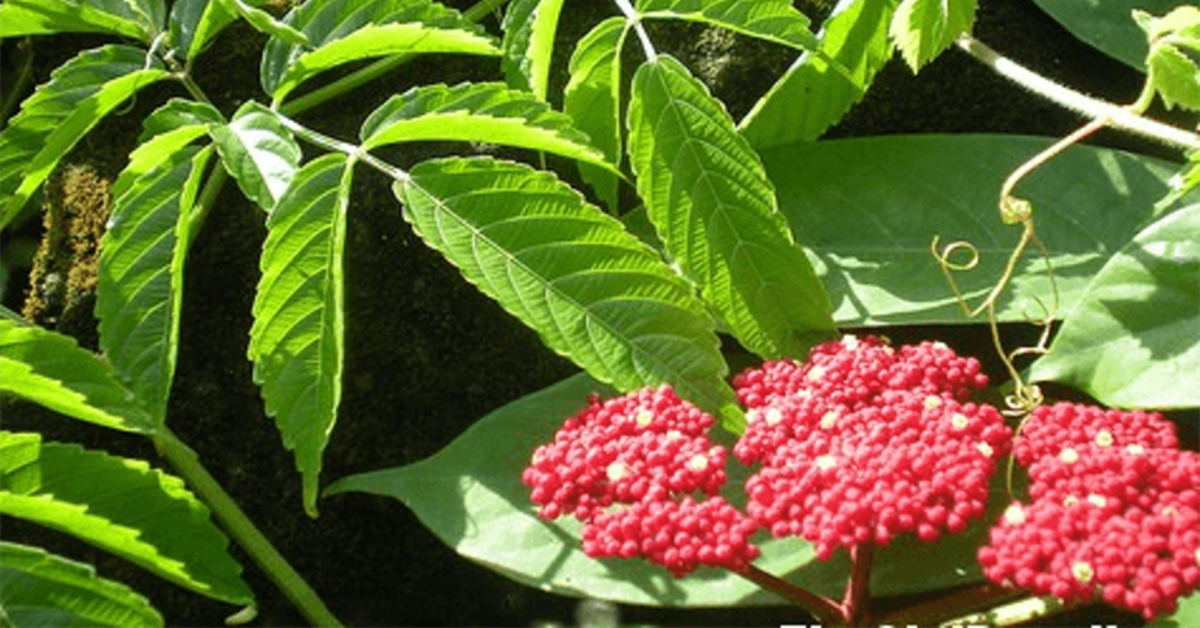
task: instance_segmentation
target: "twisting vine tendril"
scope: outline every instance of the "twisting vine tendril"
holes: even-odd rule
[[[978,267],[981,256],[977,247],[968,241],[955,241],[941,248],[939,236],[935,236],[931,244],[931,252],[965,315],[970,319],[986,314],[995,348],[1013,383],[1013,392],[1005,397],[1005,415],[1023,417],[1016,430],[1019,436],[1027,416],[1045,400],[1039,387],[1024,380],[1014,363],[1018,357],[1047,354],[1053,321],[1059,306],[1059,294],[1049,253],[1037,234],[1033,219],[1033,206],[1029,201],[1012,195],[1014,188],[1027,175],[1067,148],[1107,124],[1106,117],[1092,121],[1033,157],[1014,170],[1005,181],[1000,191],[999,212],[1003,224],[1023,226],[1021,237],[1009,256],[1001,275],[984,300],[976,308],[971,307],[954,277],[954,273],[971,271]],[[1042,328],[1036,344],[1007,351],[1000,336],[996,313],[996,304],[1014,277],[1018,263],[1030,245],[1034,246],[1044,262],[1054,301],[1048,306],[1039,296],[1032,299],[1040,311],[1035,316],[1022,306],[1022,313],[1027,323]],[[1008,470],[1008,491],[1012,492],[1013,460],[1010,455]]]

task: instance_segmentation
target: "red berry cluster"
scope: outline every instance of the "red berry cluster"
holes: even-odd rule
[[[635,504],[630,508],[601,514],[583,530],[583,550],[590,558],[613,557],[632,558],[640,556],[665,566],[677,577],[682,577],[702,565],[712,566],[741,571],[758,556],[758,549],[747,541],[757,529],[758,525],[718,496],[697,503],[689,496],[680,501],[668,500],[646,500]]]
[[[666,566],[678,577],[703,564],[742,570],[759,551],[747,541],[757,525],[717,497],[696,503],[689,496],[698,491],[708,496],[716,495],[725,482],[725,448],[711,445],[706,433],[714,418],[679,398],[668,385],[657,389],[646,389],[605,401],[593,396],[586,408],[566,421],[556,434],[554,442],[538,447],[521,480],[532,489],[531,501],[540,506],[538,516],[547,521],[568,513],[584,522],[584,550],[590,557],[643,557]]]
[[[828,342],[813,348],[804,364],[789,360],[766,361],[760,368],[745,370],[733,380],[739,401],[748,409],[768,407],[775,400],[799,395],[818,396],[829,402],[854,407],[869,403],[883,390],[897,390],[944,396],[963,401],[969,398],[972,392],[987,385],[987,377],[980,372],[980,364],[976,359],[959,357],[945,343],[928,341],[894,350],[885,339],[873,336],[861,337],[847,335],[840,341]]]
[[[989,545],[980,548],[978,558],[986,576],[995,582],[1017,586],[1068,600],[1089,600],[1098,594],[1109,604],[1142,613],[1148,619],[1175,610],[1177,598],[1199,588],[1200,578],[1200,454],[1178,450],[1173,425],[1154,413],[1118,411],[1061,403],[1031,412],[1015,450],[1018,458],[1029,465],[1031,504],[1013,503],[991,532]]]
[[[1131,445],[1147,448],[1179,448],[1173,424],[1162,419],[1161,414],[1141,411],[1121,411],[1065,402],[1036,408],[1027,419],[1014,448],[1014,455],[1022,466],[1029,466],[1038,460],[1059,455],[1065,449],[1093,445],[1101,447],[1123,447]]]
[[[941,343],[927,343],[895,350],[878,338],[847,338],[815,347],[806,363],[770,362],[735,378],[739,398],[750,407],[748,427],[733,451],[743,463],[762,462],[764,467],[747,481],[748,513],[776,536],[800,535],[816,544],[818,557],[828,559],[836,548],[866,543],[887,544],[898,533],[913,532],[926,541],[936,540],[945,531],[956,533],[983,513],[995,461],[1006,454],[1012,436],[1001,415],[991,406],[964,402],[971,390],[987,385],[976,360],[959,357]]]

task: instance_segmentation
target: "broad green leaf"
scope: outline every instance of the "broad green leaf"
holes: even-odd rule
[[[132,432],[153,433],[157,421],[137,404],[133,393],[118,382],[109,366],[92,353],[79,347],[72,338],[34,326],[11,320],[0,320],[0,392],[11,394],[45,406],[64,415],[114,429]]]
[[[169,19],[169,30],[173,47],[184,61],[190,62],[196,58],[222,29],[236,19],[237,15],[227,10],[219,0],[175,0],[171,7]]]
[[[154,27],[125,0],[6,0],[0,7],[0,38],[47,34],[88,32],[109,33],[131,38],[148,44],[151,40]]]
[[[1194,593],[1190,596],[1179,600],[1179,606],[1176,612],[1168,616],[1159,618],[1146,625],[1150,628],[1187,628],[1200,625],[1200,593]]]
[[[21,518],[70,534],[88,543],[115,554],[171,582],[210,597],[236,604],[250,604],[254,597],[240,576],[241,567],[226,553],[227,539],[209,519],[209,510],[186,489],[180,479],[149,467],[144,461],[116,457],[70,445],[42,442],[39,434],[0,432],[0,514]]]
[[[712,321],[686,285],[652,251],[626,232],[617,220],[587,204],[579,194],[550,174],[519,164],[482,158],[425,161],[412,170],[411,177],[397,182],[393,189],[405,207],[404,215],[420,236],[459,268],[467,279],[540,335],[547,346],[577,363],[597,378],[625,391],[670,382],[684,398],[719,416],[724,428],[740,433],[743,419],[723,378],[728,369],[720,355]]]
[[[195,125],[160,134],[134,151],[127,166],[113,187],[114,203],[107,230],[101,242],[96,309],[99,322],[100,346],[113,369],[160,425],[166,419],[167,402],[175,369],[183,285],[185,248],[189,240],[189,214],[211,151],[186,144],[205,133],[204,126]]]
[[[563,111],[573,118],[577,127],[588,134],[594,146],[602,151],[607,162],[619,167],[622,153],[619,106],[620,98],[620,54],[627,31],[627,21],[621,17],[612,17],[598,24],[578,42],[570,60],[568,70],[570,77],[564,93]],[[618,207],[619,177],[608,171],[582,162],[579,173],[611,210]]]
[[[893,48],[887,34],[895,5],[893,0],[841,0],[822,25],[817,48],[821,54],[805,51],[739,123],[739,130],[756,149],[802,141],[813,141],[841,119],[851,107],[862,99],[877,73],[892,58]],[[831,65],[829,59],[842,65],[840,69]]]
[[[222,5],[225,12],[238,15],[247,21],[258,31],[296,46],[309,46],[309,41],[305,35],[285,23],[278,21],[270,14],[258,8],[257,5],[266,3],[265,0],[260,0],[256,2],[247,2],[243,0],[214,0]]]
[[[513,0],[507,7],[502,27],[504,34],[501,46],[503,53],[501,64],[508,84],[514,88],[531,92],[540,100],[546,101],[550,67],[558,21],[564,0]]]
[[[1200,69],[1193,57],[1200,55],[1200,7],[1182,5],[1163,17],[1154,17],[1138,10],[1134,14],[1135,18],[1146,32],[1150,43],[1150,51],[1147,60],[1150,81],[1169,110],[1176,105],[1193,110],[1200,109]]]
[[[892,38],[910,68],[916,72],[949,47],[958,36],[970,32],[973,26],[978,0],[902,0],[894,14],[889,31]]]
[[[804,356],[810,346],[832,334],[833,326],[827,297],[802,249],[796,245],[776,202],[775,192],[757,154],[736,131],[725,109],[680,63],[665,55],[640,67],[634,77],[629,113],[629,154],[641,197],[670,257],[681,266],[684,274],[699,285],[704,299],[745,347],[763,357]]]
[[[977,304],[998,280],[1021,231],[1001,224],[997,206],[1001,186],[1013,169],[1051,144],[1051,139],[1013,136],[965,136],[904,136],[848,139],[781,146],[761,152],[771,180],[779,182],[779,202],[795,232],[803,238],[834,304],[834,317],[839,324],[860,325],[967,322],[929,249],[936,234],[943,247],[958,240],[969,241],[980,251],[979,268],[953,276],[972,305]],[[1060,298],[1057,316],[1072,309],[1094,274],[1154,216],[1153,202],[1164,195],[1177,165],[1113,150],[1076,146],[1032,173],[1015,192],[1033,203],[1036,231],[1048,250]],[[1043,315],[1036,302],[1055,303],[1043,262],[1031,250],[1016,268],[1012,284],[996,308],[1001,321],[1017,322]]]
[[[431,0],[343,0],[334,2],[314,2],[302,4],[291,11],[283,22],[307,36],[311,48],[306,49],[273,36],[264,50],[261,68],[261,84],[276,105],[301,83],[319,73],[345,63],[375,57],[401,54],[452,53],[492,56],[501,55],[500,50],[482,28],[455,11]]]
[[[1044,11],[1057,21],[1075,37],[1133,68],[1145,72],[1148,47],[1146,36],[1130,16],[1134,9],[1141,9],[1156,15],[1163,15],[1174,7],[1194,4],[1194,0],[1105,0],[1096,2],[1073,0],[1032,0]]]
[[[240,107],[229,124],[212,127],[211,133],[226,169],[247,197],[265,211],[270,212],[293,181],[301,155],[300,149],[289,130],[285,129],[274,114],[257,102],[250,101]]]
[[[178,98],[171,98],[142,121],[143,130],[139,137],[139,143],[145,143],[158,135],[185,127],[190,127],[203,133],[213,126],[227,123],[220,112],[209,104]]]
[[[816,47],[816,40],[809,28],[810,20],[802,13],[793,7],[790,0],[637,0],[635,7],[642,17],[677,19],[699,22],[723,28],[745,35],[800,49],[810,50]]]
[[[797,235],[803,239],[833,302],[835,320],[846,326],[967,322],[931,253],[931,242],[938,235],[942,247],[959,240],[972,242],[982,255],[978,269],[953,275],[974,307],[998,279],[1021,230],[1001,224],[997,208],[1000,186],[1013,169],[1051,144],[1052,139],[994,135],[921,135],[868,138],[793,144],[765,150],[761,154],[772,181],[778,182],[779,203]],[[1078,145],[1032,173],[1015,192],[1033,203],[1036,231],[1049,251],[1060,298],[1059,316],[1074,307],[1086,286],[1107,260],[1154,217],[1154,201],[1162,197],[1178,165],[1111,150]],[[1010,288],[998,302],[997,315],[1001,321],[1022,321],[1042,314],[1034,299],[1051,306],[1054,300],[1043,263],[1032,249],[1018,265]]]
[[[39,548],[0,541],[0,604],[7,626],[123,626],[164,627],[164,619],[146,598],[122,584],[98,577],[92,566],[49,553]]]
[[[1141,232],[1104,265],[1066,319],[1050,347],[1051,352],[1034,362],[1031,376],[1036,381],[1054,380],[1084,391],[1109,407],[1184,408],[1200,406],[1200,340],[1200,259],[1200,204],[1194,204],[1165,216]]]
[[[0,135],[0,229],[8,223],[38,189],[66,153],[107,114],[139,90],[171,76],[155,57],[148,58],[145,50],[123,45],[108,45],[83,52],[54,71],[51,80],[37,89],[22,105],[20,113],[13,117]]]
[[[340,399],[344,349],[344,291],[343,252],[353,164],[342,153],[324,155],[303,166],[267,222],[268,233],[260,263],[262,274],[256,293],[248,357],[254,362],[253,380],[260,385],[268,415],[274,418],[287,448],[295,453],[296,465],[302,476],[305,510],[315,518],[322,454],[335,423]]]
[[[457,86],[434,85],[415,88],[391,98],[373,112],[364,123],[360,133],[363,148],[370,149],[386,144],[409,141],[438,140],[453,140],[491,143],[548,152],[615,170],[591,144],[587,135],[574,128],[570,117],[554,110],[529,92],[513,90],[501,83],[465,83]]]
[[[326,495],[357,491],[394,498],[406,504],[431,531],[461,555],[517,581],[559,594],[605,599],[628,604],[693,607],[779,605],[785,602],[748,581],[727,571],[705,568],[678,580],[665,569],[642,560],[590,559],[581,551],[580,524],[569,516],[549,522],[539,520],[520,477],[537,445],[551,441],[564,420],[585,406],[587,394],[612,395],[612,391],[582,373],[514,402],[484,417],[437,455],[416,464],[346,477],[326,488]],[[870,586],[871,595],[884,596],[934,590],[981,580],[974,554],[987,533],[987,526],[977,521],[964,533],[929,545],[903,535],[875,553]],[[827,562],[816,561],[811,545],[798,539],[771,539],[764,530],[754,539],[763,551],[755,566],[812,591],[840,599],[850,568],[844,551]],[[749,472],[731,457],[725,497],[737,505],[746,501],[739,486]],[[991,510],[984,520],[993,522],[1008,502],[998,480]]]

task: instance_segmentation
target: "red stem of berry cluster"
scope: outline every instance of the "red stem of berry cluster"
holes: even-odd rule
[[[853,546],[850,550],[852,569],[851,575],[848,581],[842,605],[842,609],[847,626],[866,625],[867,605],[869,594],[869,581],[873,550],[873,546],[867,542]]]
[[[738,573],[763,588],[789,600],[809,612],[824,626],[848,626],[865,625],[867,617],[868,586],[873,549],[870,544],[859,544],[851,549],[852,572],[847,584],[843,600],[840,604],[828,598],[792,584],[752,565]]]
[[[758,568],[753,565],[749,565],[738,574],[753,582],[762,588],[778,595],[794,603],[814,616],[820,625],[838,625],[844,622],[844,616],[842,606],[828,598],[799,587]]]

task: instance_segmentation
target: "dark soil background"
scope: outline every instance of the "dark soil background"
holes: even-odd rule
[[[355,493],[322,501],[318,520],[305,517],[292,456],[266,416],[245,355],[264,229],[264,215],[228,184],[211,213],[188,259],[179,361],[169,412],[171,426],[347,625],[527,625],[538,622],[572,623],[577,601],[530,589],[456,557],[399,502]],[[324,459],[323,480],[414,462],[433,454],[488,411],[575,373],[574,365],[544,348],[537,337],[476,290],[409,230],[383,176],[361,168],[356,176],[346,251],[347,303],[345,388],[339,418]],[[1075,116],[1008,83],[965,55],[952,49],[916,77],[897,58],[882,72],[866,99],[829,133],[830,137],[923,132],[1000,132],[1064,136],[1083,122]],[[998,50],[1037,71],[1112,102],[1130,102],[1139,94],[1142,76],[1077,41],[1027,0],[982,0],[975,34]],[[693,67],[738,118],[791,62],[791,52],[694,26],[655,27],[656,43]],[[3,538],[34,543],[97,566],[99,572],[144,592],[174,626],[217,626],[236,609],[180,589],[65,536],[4,517]],[[350,95],[301,115],[303,123],[349,140],[366,114],[389,95],[419,84],[499,79],[497,63],[445,58],[421,59]],[[263,38],[242,25],[230,27],[198,62],[195,79],[226,114],[248,99],[261,98],[257,68]],[[180,89],[166,85],[142,92],[130,111],[104,122],[65,162],[113,179],[134,146],[143,116]],[[6,400],[0,406],[5,430],[40,430],[48,440],[70,441],[132,457],[157,459],[149,442],[76,423],[29,404]],[[728,625],[806,623],[810,618],[789,609],[690,611],[622,608],[625,623]],[[615,11],[607,0],[571,0],[564,12],[552,92],[561,94],[570,47],[593,24]],[[963,326],[888,330],[898,344],[932,337],[984,359],[994,377],[1001,374],[983,329]],[[12,277],[3,304],[20,311],[28,284],[19,265],[41,238],[41,221],[34,219],[2,235]],[[303,625],[303,619],[237,547],[233,548],[261,604],[256,626]],[[100,37],[65,36],[32,40],[36,85],[79,50],[109,41]],[[71,299],[72,311],[41,318],[95,348],[95,327],[87,294]],[[1135,617],[1092,608],[1059,620],[1065,625],[1138,622]],[[1176,158],[1169,150],[1113,133],[1100,133],[1092,142]],[[459,147],[431,146],[384,155],[399,165]],[[4,44],[4,72],[10,78],[23,51],[12,40]],[[819,21],[828,7],[801,1],[796,5]],[[577,180],[572,168],[561,168],[564,179]]]

